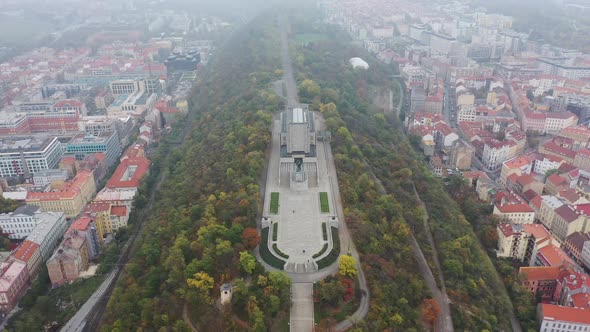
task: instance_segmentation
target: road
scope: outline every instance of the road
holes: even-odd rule
[[[343,331],[351,327],[358,321],[362,320],[367,315],[369,307],[369,291],[360,262],[360,257],[353,243],[345,222],[335,165],[330,144],[326,143],[324,147],[325,158],[328,170],[328,177],[334,200],[339,221],[339,234],[341,246],[341,253],[347,253],[354,257],[357,262],[359,286],[362,296],[359,308],[349,317],[335,326],[335,331]],[[338,265],[336,261],[334,264],[321,270],[309,273],[288,273],[293,282],[291,291],[293,303],[291,311],[291,331],[301,332],[313,331],[314,327],[313,283],[338,272]],[[286,95],[286,105],[298,104],[297,87],[293,72],[292,61],[289,53],[288,30],[288,23],[286,15],[279,15],[279,22],[281,29],[281,56],[284,74],[283,82]],[[323,117],[319,115],[317,129],[322,130],[326,128]],[[262,261],[257,249],[255,253],[258,259],[267,270],[276,270]],[[273,147],[277,144],[276,140],[280,140],[279,136],[273,135]]]
[[[117,274],[118,267],[113,271],[111,272],[99,287],[92,295],[82,306],[70,320],[64,326],[61,330],[62,332],[66,332],[83,331],[87,323],[87,317],[91,314],[95,307],[103,297],[104,293],[110,288],[112,282]]]
[[[437,250],[428,222],[429,218],[428,212],[416,189],[415,185],[413,184],[414,193],[419,203],[422,207],[424,212],[423,220],[423,224],[428,240],[433,252],[433,260],[437,270],[438,270],[440,289],[437,287],[433,277],[429,277],[426,281],[431,291],[436,288],[435,294],[435,298],[439,304],[441,311],[437,319],[436,330],[441,332],[448,331],[454,331],[451,314],[450,303],[446,290],[444,275],[441,267]],[[417,245],[416,239],[412,236],[413,244],[412,242],[413,247]],[[419,254],[424,258],[422,253]],[[424,261],[421,265],[425,263]]]
[[[166,178],[166,174],[164,170],[160,173],[158,181],[152,190],[150,194],[148,203],[141,212],[130,238],[121,251],[121,255],[114,269],[96,291],[60,331],[95,331],[99,330],[103,314],[114,290],[117,281],[121,275],[130,257],[130,255],[135,249],[136,241],[137,236],[142,232],[145,219],[149,216],[155,200],[155,195],[160,189],[162,184]],[[190,134],[192,121],[195,117],[195,112],[189,112],[181,140],[175,144],[179,146],[183,145],[186,139]]]

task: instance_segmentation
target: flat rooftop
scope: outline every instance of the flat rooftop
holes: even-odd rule
[[[57,140],[57,137],[50,137],[20,136],[11,136],[0,139],[0,153],[6,153],[24,151],[22,152],[42,151],[44,150],[56,140]]]

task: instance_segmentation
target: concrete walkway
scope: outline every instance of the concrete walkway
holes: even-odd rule
[[[291,289],[292,305],[290,319],[290,331],[295,332],[312,332],[314,329],[314,315],[313,292],[313,283],[293,283]]]

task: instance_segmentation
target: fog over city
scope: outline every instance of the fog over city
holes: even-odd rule
[[[0,0],[0,331],[259,331],[417,331],[505,331],[578,332],[590,329],[590,0],[86,0]]]

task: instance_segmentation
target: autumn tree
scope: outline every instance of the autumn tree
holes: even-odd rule
[[[259,243],[261,239],[261,238],[258,232],[255,228],[245,228],[242,234],[242,238],[244,246],[249,250],[253,250]]]
[[[355,258],[349,255],[342,255],[339,259],[339,272],[341,276],[353,278],[356,277],[357,273],[356,261]]]
[[[301,97],[310,100],[317,96],[321,93],[321,89],[319,85],[312,80],[308,79],[304,79],[301,83],[299,87],[299,93]]]
[[[255,296],[251,296],[247,304],[246,308],[248,313],[250,326],[250,330],[254,332],[261,332],[266,331],[266,327],[264,321],[264,315],[259,306],[258,307],[258,302]]]
[[[440,307],[436,300],[431,298],[429,298],[424,300],[420,306],[422,317],[424,323],[429,325],[433,325],[441,311]]]
[[[186,279],[188,286],[197,289],[199,292],[199,296],[203,302],[208,304],[211,303],[210,292],[214,285],[214,279],[205,272],[196,272],[193,278]]]

